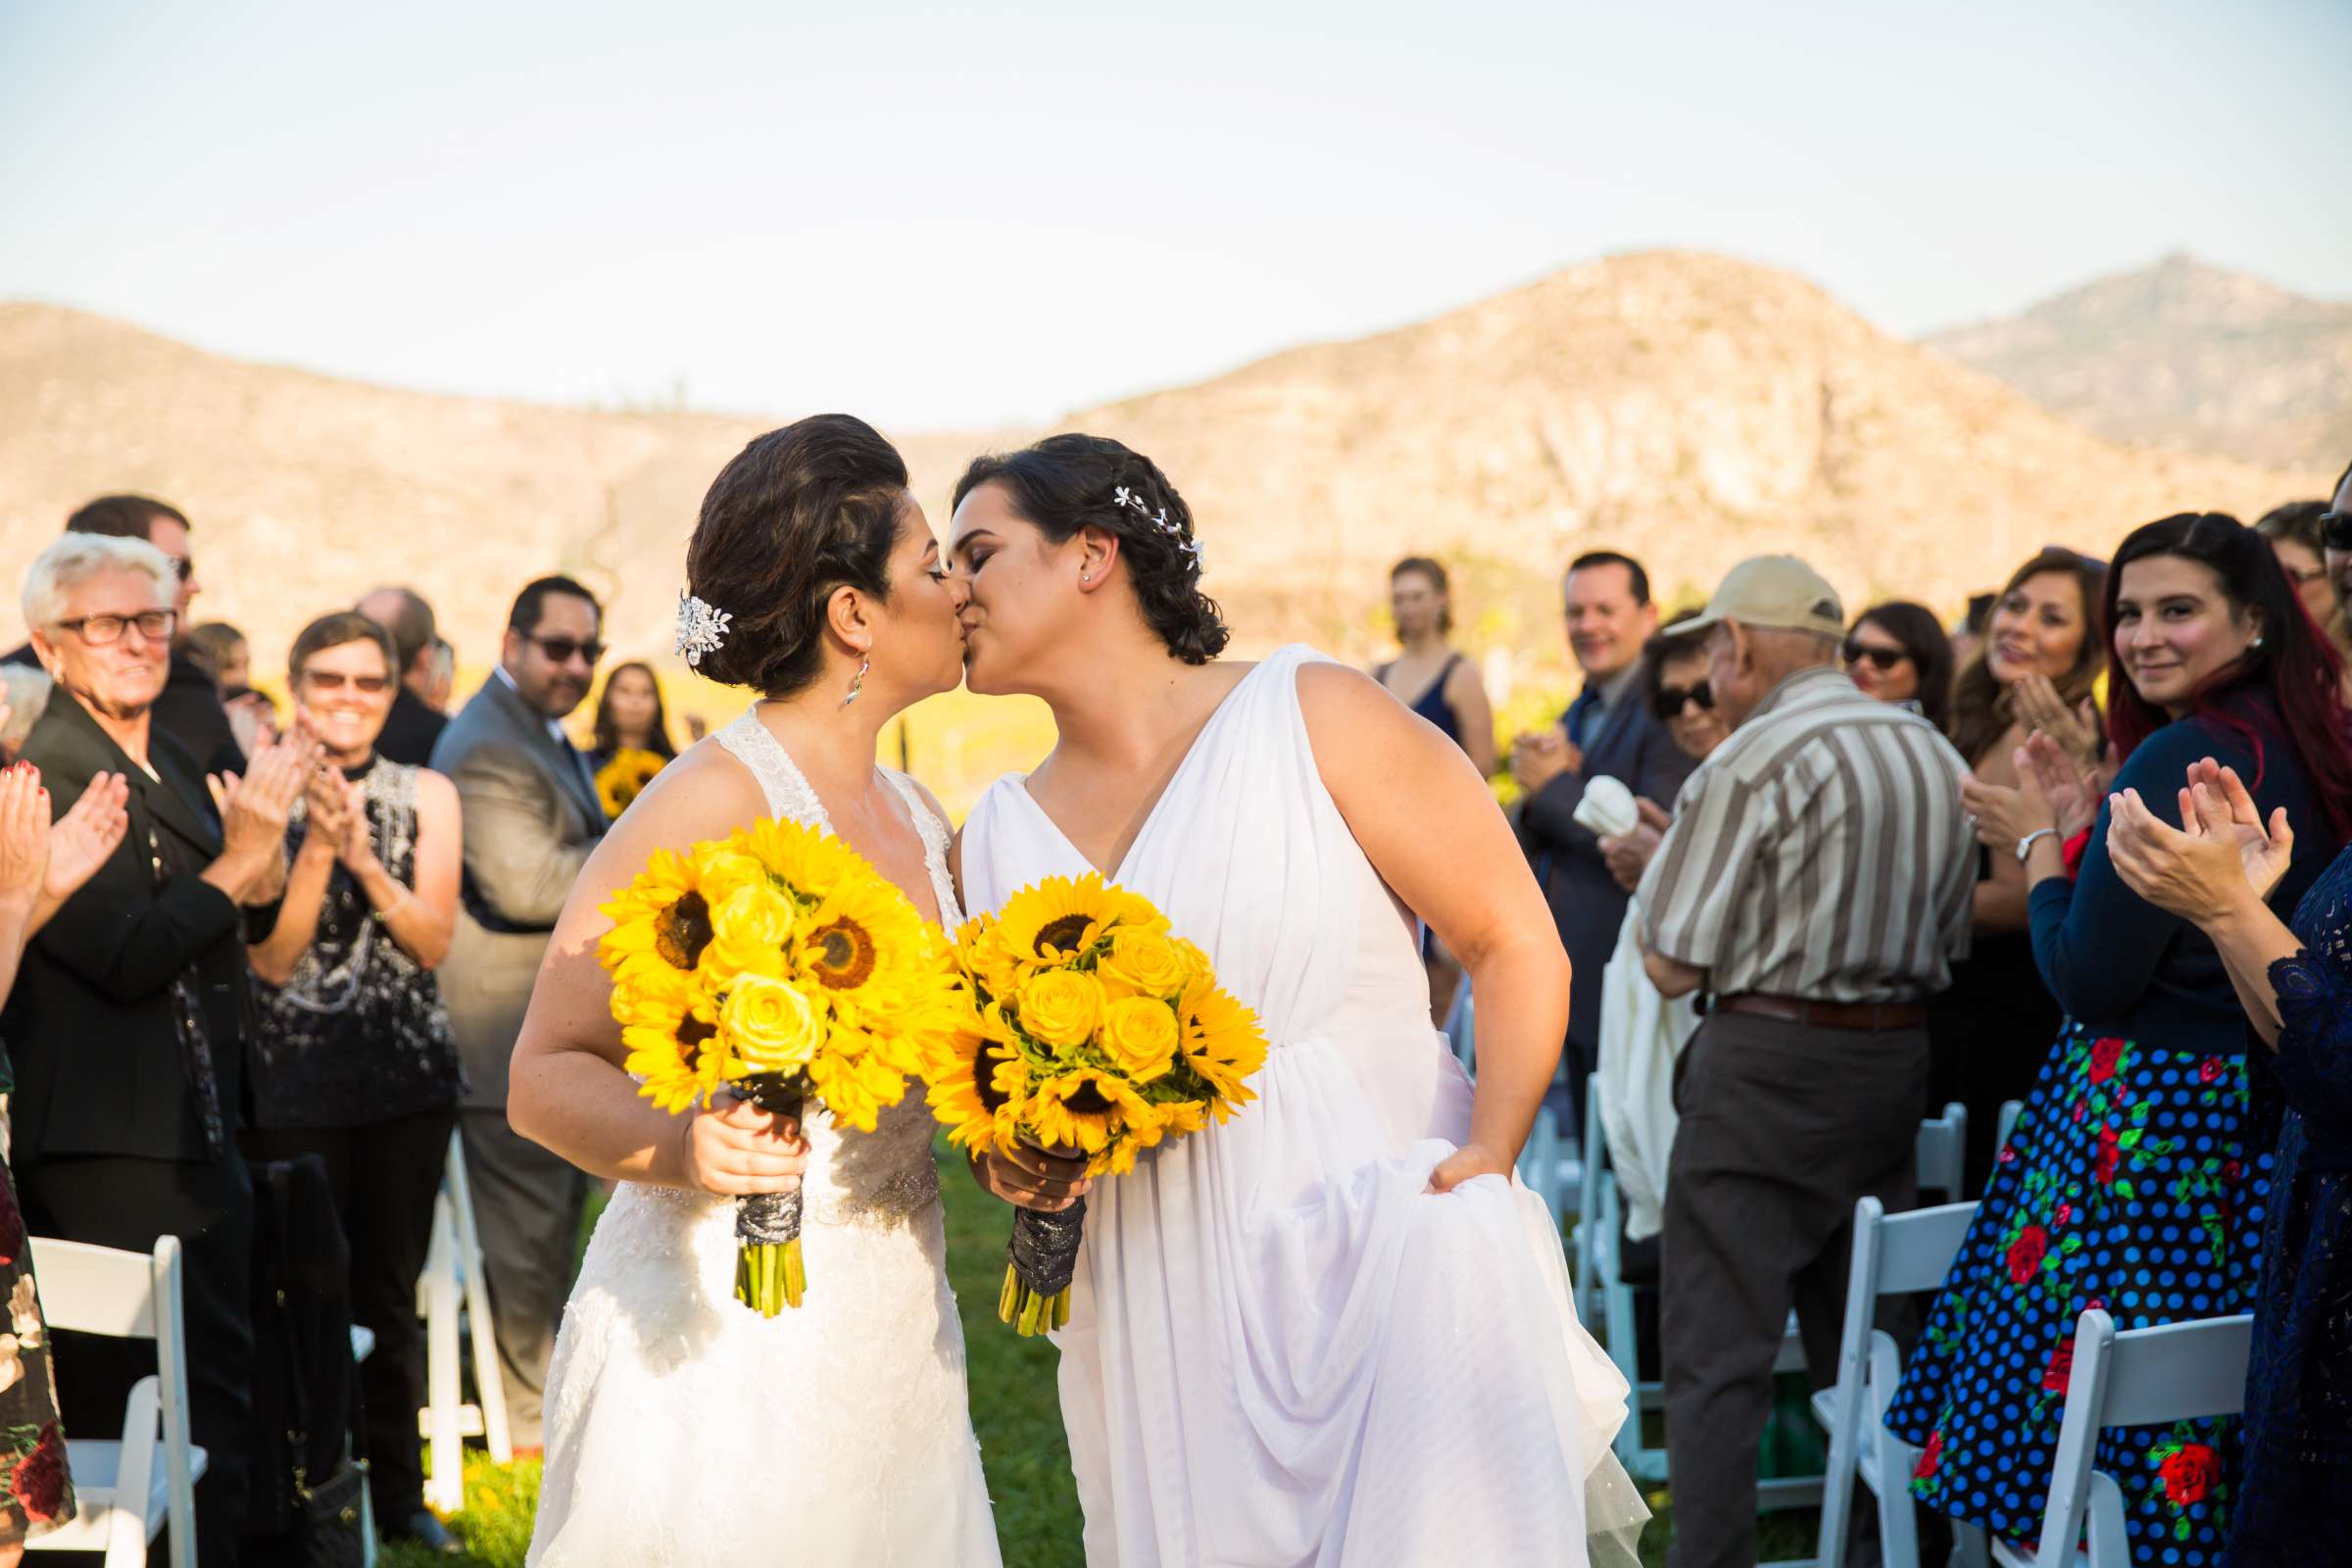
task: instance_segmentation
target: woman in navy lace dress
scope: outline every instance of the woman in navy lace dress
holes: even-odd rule
[[[2115,805],[2109,850],[2124,880],[2150,902],[2194,922],[2215,943],[2254,1027],[2275,1050],[2274,1067],[2286,1101],[2266,1230],[2242,1439],[2243,1464],[2228,1561],[2239,1567],[2307,1562],[2313,1543],[2352,1541],[2352,851],[2341,854],[2298,906],[2289,930],[2262,901],[2291,857],[2292,835],[2282,818],[2267,829],[2236,775],[2203,763],[2190,774],[2196,796],[2180,832],[2157,820],[2134,795]]]
[[[2007,1143],[1886,1419],[1890,1430],[1920,1450],[1911,1490],[1935,1508],[2009,1539],[2031,1540],[2040,1529],[2081,1312],[2099,1304],[2128,1329],[2248,1311],[2255,1298],[2271,1180],[2273,1129],[2250,1090],[2248,1026],[2220,954],[2191,923],[2144,900],[2119,878],[2098,823],[2072,877],[2058,846],[2060,817],[2039,792],[1969,790],[1983,830],[2013,837],[2026,866],[2034,958],[2068,1020]],[[2352,752],[2333,663],[2263,539],[2226,515],[2186,514],[2136,529],[2120,548],[2104,591],[2112,662],[2110,730],[2123,763],[2116,789],[2135,788],[2154,811],[2173,813],[2188,768],[2209,757],[2235,767],[2265,813],[2283,807],[2308,827],[2274,896],[2285,909],[2318,878],[2352,823]],[[2132,1561],[2150,1568],[2207,1568],[2221,1558],[2241,1479],[2236,1420],[2204,1420],[2105,1431],[2096,1462],[2122,1484]]]

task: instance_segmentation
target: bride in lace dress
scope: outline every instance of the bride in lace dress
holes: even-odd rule
[[[636,1095],[594,949],[607,924],[597,906],[662,847],[679,850],[771,815],[828,828],[903,889],[924,916],[958,924],[944,815],[919,784],[874,764],[877,731],[899,709],[959,681],[961,587],[950,583],[900,457],[866,424],[824,415],[758,438],[719,474],[706,499],[687,559],[692,593],[732,615],[698,667],[767,698],[662,771],[591,858],[557,927],[514,1058],[510,1114],[518,1131],[618,1186],[593,1236],[557,1341],[546,1398],[547,1456],[529,1563],[547,1568],[626,1563],[641,1568],[781,1563],[995,1568],[1000,1558],[967,1402],[963,1344],[948,1281],[930,1118],[919,1083],[866,1134],[839,1128],[817,1107],[798,1125],[731,1100],[672,1118]],[[801,1308],[763,1319],[733,1299],[736,1196],[802,1189],[808,1293]]]

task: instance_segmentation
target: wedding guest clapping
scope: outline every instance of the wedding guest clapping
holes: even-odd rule
[[[39,1234],[145,1252],[166,1233],[181,1239],[191,1434],[211,1458],[196,1494],[200,1559],[234,1563],[248,1477],[252,1189],[235,1138],[244,1101],[249,981],[242,938],[248,917],[263,921],[283,888],[285,822],[318,755],[312,746],[264,747],[244,773],[206,779],[188,754],[154,721],[153,707],[167,680],[179,576],[170,558],[142,540],[69,533],[32,563],[23,596],[35,650],[59,688],[23,748],[62,806],[115,777],[127,780],[127,833],[86,884],[64,902],[24,955],[3,1024],[17,1071],[14,1167],[27,1222]],[[67,1421],[86,1432],[118,1431],[129,1384],[154,1370],[153,1348],[133,1341],[74,1339],[60,1351],[74,1369],[61,1389]]]
[[[0,1165],[0,1241],[13,1241],[0,1249],[0,1292],[6,1292],[11,1333],[0,1341],[0,1568],[17,1568],[28,1540],[73,1519],[75,1505],[48,1342],[23,1218],[13,1182]],[[61,904],[104,862],[126,830],[125,786],[119,775],[100,775],[53,828],[50,801],[37,769],[20,762],[0,771],[0,1003],[8,999],[25,944]],[[0,1097],[14,1088],[5,1052],[0,1050]],[[10,729],[10,706],[0,702],[0,734]]]
[[[2246,1021],[2212,941],[2131,889],[2094,829],[2075,877],[2068,875],[2058,816],[2032,775],[2016,794],[1971,790],[1995,854],[2025,862],[2035,961],[2068,1019],[2010,1136],[1886,1421],[1923,1454],[1912,1490],[1935,1507],[2007,1537],[2039,1530],[2080,1312],[2100,1303],[2132,1328],[2246,1310],[2259,1256],[2258,1215],[2270,1198],[2268,1138],[2249,1116]],[[2134,531],[2120,548],[2103,596],[2114,661],[2111,728],[2122,765],[2117,781],[2169,812],[2189,764],[2212,755],[2253,778],[2260,807],[2312,824],[2278,893],[2299,898],[2352,825],[2352,750],[2332,655],[2317,636],[2264,540],[2230,516],[2174,515]],[[2133,1500],[2127,1523],[2135,1563],[2207,1564],[2226,1532],[2236,1464],[2232,1424],[2198,1421],[2186,1427],[2110,1429],[2099,1442],[2099,1463]],[[2159,1468],[2180,1446],[2194,1446],[2219,1484],[2167,1487]]]
[[[2352,850],[2341,855],[2297,906],[2290,930],[2264,902],[2292,861],[2293,833],[2282,809],[2267,825],[2236,772],[2205,760],[2194,765],[2180,794],[2179,830],[2157,817],[2134,790],[2114,801],[2106,844],[2118,873],[2141,897],[2195,925],[2214,943],[2254,1029],[2272,1049],[2274,1070],[2286,1099],[2265,1222],[2262,1264],[2230,1554],[2238,1564],[2298,1562],[2311,1542],[2352,1538]]]
[[[2084,770],[2098,760],[2100,735],[2091,697],[2106,657],[2100,611],[2105,569],[2089,558],[2054,547],[2036,554],[2012,572],[1989,612],[1985,645],[1958,675],[1946,731],[1972,770],[1971,809],[1982,810],[1982,786],[2014,790],[2019,782],[2014,754],[2038,727]],[[2012,856],[1983,857],[1973,896],[1971,952],[1953,969],[1952,985],[1930,1001],[1931,1076],[1926,1110],[1959,1101],[1969,1113],[1964,1184],[1967,1195],[1979,1193],[1991,1172],[2000,1105],[2028,1095],[2063,1017],[2034,964],[2028,927],[2025,872]],[[2099,791],[2087,796],[2094,810]]]
[[[289,680],[302,727],[326,753],[287,829],[291,868],[275,923],[250,954],[264,1003],[251,1074],[255,1126],[244,1143],[259,1161],[319,1154],[350,1250],[352,1317],[375,1334],[375,1350],[361,1366],[363,1454],[370,1464],[375,1515],[388,1539],[416,1539],[440,1550],[452,1540],[424,1506],[416,1412],[424,1401],[424,1337],[415,1298],[463,1082],[451,1027],[432,972],[449,949],[460,888],[461,823],[457,790],[443,775],[392,760],[374,750],[395,701],[397,658],[389,633],[366,615],[341,612],[316,620],[298,635],[289,654]]]

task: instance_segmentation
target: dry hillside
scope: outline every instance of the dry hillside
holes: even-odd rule
[[[1072,416],[1070,424],[1120,436],[1158,458],[1195,503],[1212,571],[1246,647],[1298,634],[1348,645],[1367,637],[1387,562],[1405,552],[1434,552],[1463,564],[1487,639],[1556,651],[1544,605],[1555,570],[1572,551],[1608,543],[1646,555],[1666,595],[1695,595],[1740,556],[1774,547],[1804,551],[1852,596],[1899,592],[1950,605],[2048,539],[2103,550],[2136,521],[2188,506],[2255,511],[2317,482],[2216,459],[2125,451],[2061,420],[1988,378],[1880,332],[1799,278],[1715,257],[1662,252],[1589,264],[1430,321],[1358,341],[1296,348],[1213,380]],[[549,567],[576,571],[614,596],[613,642],[632,653],[664,648],[685,535],[708,478],[764,420],[694,415],[616,415],[384,389],[217,357],[117,323],[54,307],[0,305],[0,549],[24,561],[81,499],[119,487],[156,492],[191,513],[207,593],[199,611],[245,624],[266,669],[303,619],[385,579],[413,581],[438,603],[469,663],[486,659],[507,601],[522,579]],[[937,524],[957,463],[987,436],[906,435],[905,443]]]
[[[2336,471],[2352,457],[2352,305],[2305,299],[2263,280],[2175,254],[2148,268],[2096,280],[2007,318],[1931,335],[1929,346],[2000,378],[2053,411],[2108,437]]]

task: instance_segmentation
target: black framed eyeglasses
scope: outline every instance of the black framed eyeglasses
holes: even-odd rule
[[[1689,687],[1659,686],[1653,699],[1653,710],[1658,719],[1667,720],[1680,716],[1688,704],[1695,703],[1702,710],[1713,710],[1714,701],[1710,683],[1704,679]]]
[[[171,637],[176,624],[176,612],[169,611],[153,611],[127,616],[119,614],[101,613],[55,622],[59,628],[74,632],[85,644],[95,647],[112,645],[121,641],[128,627],[136,625],[143,639],[151,643],[167,642]]]
[[[1907,650],[1864,645],[1858,641],[1849,639],[1843,644],[1841,652],[1844,662],[1849,666],[1866,662],[1879,670],[1886,671],[1911,657]]]
[[[2319,521],[2324,547],[2334,550],[2352,551],[2352,513],[2330,510],[2321,514]]]
[[[590,666],[596,665],[607,651],[607,645],[596,639],[582,641],[564,637],[542,637],[529,634],[526,639],[537,647],[550,661],[560,664],[568,662],[576,656],[583,658]]]

